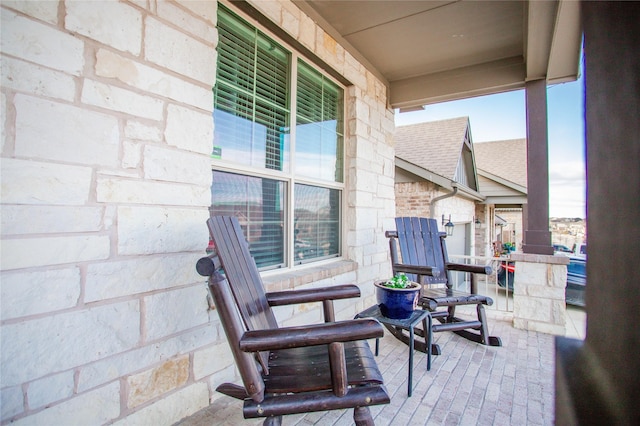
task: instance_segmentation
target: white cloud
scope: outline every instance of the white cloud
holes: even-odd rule
[[[586,217],[586,178],[585,174],[584,163],[580,162],[563,162],[550,165],[549,174],[549,193],[550,217]]]

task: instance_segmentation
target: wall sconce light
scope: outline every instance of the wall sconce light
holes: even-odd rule
[[[480,220],[476,217],[475,216],[474,223],[476,229],[480,229],[481,228],[481,224]]]
[[[447,221],[445,224],[445,217],[443,213],[442,218],[442,225],[444,226],[446,233],[447,236],[452,236],[454,228],[454,224],[451,221],[451,215],[449,215],[448,223]]]

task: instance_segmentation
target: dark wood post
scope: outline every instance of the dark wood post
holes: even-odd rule
[[[524,253],[553,255],[553,248],[551,244],[551,234],[549,230],[549,184],[548,159],[547,110],[546,79],[527,82],[525,87],[526,97],[527,145],[527,201],[525,217],[524,243],[523,248]]]

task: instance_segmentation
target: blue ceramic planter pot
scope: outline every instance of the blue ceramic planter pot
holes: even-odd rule
[[[420,289],[420,285],[416,283],[411,283],[415,286],[403,289],[386,287],[382,285],[384,281],[374,282],[376,289],[377,302],[381,312],[385,317],[393,319],[404,319],[409,318],[417,306]]]

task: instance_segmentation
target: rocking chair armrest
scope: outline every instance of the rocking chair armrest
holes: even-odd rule
[[[416,265],[404,264],[394,263],[392,266],[393,271],[398,272],[410,273],[415,274],[422,275],[435,276],[439,275],[440,271],[437,267],[424,266]]]
[[[465,272],[476,273],[488,275],[492,275],[492,270],[491,266],[487,265],[475,265],[452,263],[447,263],[446,266],[448,270],[451,270]]]
[[[240,350],[247,352],[266,351],[318,345],[361,340],[383,337],[384,332],[381,324],[374,319],[358,319],[329,323],[251,331],[245,332],[239,342]]]
[[[321,302],[327,300],[334,300],[361,297],[360,289],[355,285],[339,285],[331,287],[273,292],[266,293],[267,300],[270,306],[279,306],[315,302]]]

